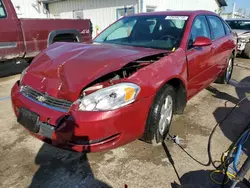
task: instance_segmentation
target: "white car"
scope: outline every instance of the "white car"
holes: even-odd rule
[[[234,30],[237,35],[238,39],[238,50],[239,54],[240,54],[248,58],[250,58],[250,19],[228,19],[226,21],[230,27]]]

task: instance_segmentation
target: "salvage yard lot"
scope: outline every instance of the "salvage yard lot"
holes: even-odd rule
[[[175,118],[171,131],[171,135],[178,135],[183,139],[182,144],[185,150],[203,165],[197,163],[188,156],[176,145],[170,141],[166,141],[167,150],[161,146],[155,147],[140,141],[136,141],[122,147],[109,151],[101,153],[91,153],[86,155],[62,150],[45,144],[29,135],[26,130],[17,123],[11,108],[11,102],[8,97],[12,86],[19,77],[18,75],[0,78],[0,146],[0,187],[6,188],[13,187],[42,187],[46,188],[55,187],[85,188],[96,187],[124,187],[125,183],[129,187],[158,187],[171,187],[175,188],[180,183],[171,163],[169,157],[169,152],[173,161],[177,172],[183,185],[192,184],[196,184],[202,187],[218,187],[210,181],[209,174],[214,168],[209,162],[209,155],[211,154],[212,161],[220,160],[221,155],[228,147],[239,135],[250,122],[250,101],[245,100],[224,123],[219,125],[212,136],[211,132],[217,123],[220,122],[240,99],[245,97],[245,93],[250,91],[250,87],[245,87],[250,84],[250,60],[241,59],[237,59],[234,71],[232,86],[213,84],[208,89],[203,91],[191,100],[188,104],[184,114]],[[211,152],[207,152],[208,142],[211,135]]]

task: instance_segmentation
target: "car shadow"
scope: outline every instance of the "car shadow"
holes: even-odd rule
[[[239,82],[232,80],[230,84],[234,87],[238,98],[234,97],[227,93],[218,90],[210,86],[210,87],[206,89],[208,90],[212,93],[214,97],[225,100],[225,105],[226,106],[217,108],[213,113],[214,116],[217,122],[220,123],[219,126],[224,135],[232,142],[234,142],[243,132],[250,124],[250,101],[248,96],[247,98],[247,93],[250,93],[250,77],[246,77]],[[249,150],[250,146],[250,142],[247,142],[245,146],[245,151]],[[233,112],[223,121],[224,117],[231,111]],[[229,106],[229,102],[230,102],[234,104]],[[233,105],[237,105],[236,107]]]
[[[215,188],[219,188],[221,187],[215,184],[211,181],[210,176],[211,171],[200,170],[200,171],[189,172],[180,177],[178,171],[176,170],[175,163],[174,159],[173,159],[166,143],[164,142],[162,142],[162,146],[168,158],[171,165],[172,165],[173,169],[175,172],[178,179],[178,183],[176,182],[171,182],[171,187],[174,188],[211,188],[211,187]],[[218,178],[222,180],[217,180],[222,182],[223,179],[223,176],[222,176]]]
[[[210,179],[211,170],[201,170],[197,171],[192,171],[185,174],[180,178],[181,184],[181,185],[176,182],[171,183],[171,188],[221,188],[222,186],[215,183]],[[223,174],[214,174],[213,177],[215,181],[222,182],[224,177]],[[244,188],[248,188],[248,185],[241,183],[240,182],[237,186],[237,187]],[[232,184],[232,182],[229,182],[222,187],[226,188],[230,188]]]
[[[65,142],[67,142],[71,139],[74,134],[75,130],[78,126],[75,121],[74,117],[60,117],[57,121],[59,126],[55,129],[57,130],[55,133],[58,140],[52,141],[49,139],[45,139],[46,144],[45,142],[40,149],[35,159],[35,163],[40,166],[34,175],[31,183],[29,188],[87,188],[110,188],[110,186],[103,182],[95,178],[94,174],[89,163],[87,154],[90,150],[89,145],[89,137],[85,136],[79,138],[85,142],[86,146],[85,148],[86,152],[84,153],[73,152],[69,146],[65,147]],[[57,147],[64,146],[67,150],[61,149]],[[64,123],[66,118],[68,124]],[[48,143],[55,145],[53,146],[46,143]]]
[[[95,178],[89,163],[88,160],[87,154],[82,153],[78,153],[60,149],[44,143],[40,149],[35,159],[35,163],[40,166],[34,175],[31,183],[29,188],[75,188],[110,188],[110,186],[103,182]]]
[[[169,160],[169,161],[173,168],[175,172],[178,179],[178,183],[176,182],[171,182],[171,188],[220,188],[221,186],[216,184],[210,180],[210,173],[213,172],[209,170],[205,171],[207,170],[194,171],[188,172],[181,177],[179,175],[178,171],[177,171],[175,166],[175,162],[170,153],[167,145],[164,141],[162,144],[162,146],[167,156]],[[214,177],[217,181],[222,182],[224,177],[222,174],[221,176]]]
[[[13,60],[13,61],[4,62],[0,62],[0,78],[10,76],[17,74],[20,74],[25,68],[29,66],[29,63],[25,62],[18,62],[17,64],[17,62]]]
[[[225,106],[216,109],[213,114],[217,122],[209,137],[208,146],[208,150],[209,162],[206,164],[199,164],[206,166],[214,164],[215,159],[212,158],[211,143],[213,139],[213,135],[216,129],[220,128],[226,138],[233,142],[239,137],[250,124],[250,101],[247,96],[247,93],[250,93],[250,77],[246,77],[239,82],[232,80],[230,84],[234,87],[238,98],[235,97],[225,92],[219,90],[214,87],[210,86],[206,89],[211,92],[214,97],[220,99],[225,100]],[[168,149],[163,144],[163,147],[169,160],[173,167],[180,183],[175,182],[171,183],[171,187],[174,188],[219,188],[222,186],[213,182],[210,177],[212,170],[207,170],[191,171],[186,173],[180,177],[178,173],[175,169],[175,164],[173,159],[171,159],[171,154],[168,154]],[[250,141],[247,141],[244,145],[244,150],[246,155],[250,156]],[[214,174],[213,177],[219,182],[223,182],[224,175],[220,174]],[[242,188],[246,188],[250,186],[248,181],[244,180],[244,184],[240,182],[237,186]],[[199,163],[196,159],[191,156],[191,154],[187,153],[184,148],[180,148],[188,155],[194,160]],[[223,187],[225,188],[229,188],[231,184],[230,182]],[[224,121],[224,119],[232,110],[232,112]],[[229,102],[234,103],[229,105]],[[227,148],[224,149],[227,150]]]

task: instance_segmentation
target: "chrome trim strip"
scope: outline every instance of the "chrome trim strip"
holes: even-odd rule
[[[16,48],[17,46],[17,42],[0,42],[0,49],[11,48]]]
[[[20,92],[23,96],[38,104],[48,108],[54,110],[66,113],[67,111],[68,113],[68,110],[60,109],[62,108],[53,107],[49,105],[43,103],[33,99],[30,97],[26,95],[22,92]]]

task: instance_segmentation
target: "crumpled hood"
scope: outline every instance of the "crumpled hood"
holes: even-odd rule
[[[65,99],[73,102],[78,98],[82,89],[95,80],[104,75],[119,69],[132,61],[148,56],[166,52],[165,50],[161,50],[146,48],[134,47],[121,45],[101,44],[60,43],[56,43],[51,46],[34,59],[32,63],[29,67],[26,74],[23,79],[23,84],[31,86],[32,88],[56,98]]]
[[[244,35],[245,37],[245,35],[250,37],[250,31],[248,30],[239,30],[235,29],[237,30],[233,30],[237,33],[238,37],[242,37]]]

